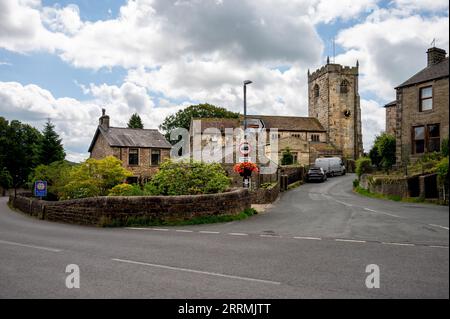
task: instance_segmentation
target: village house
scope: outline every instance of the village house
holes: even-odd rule
[[[413,162],[425,154],[440,150],[442,139],[449,136],[449,60],[446,56],[446,51],[439,48],[433,47],[427,50],[427,66],[400,85],[396,87],[396,100],[386,105],[386,132],[396,136],[396,156],[398,165]]]
[[[102,115],[99,119],[99,123],[89,148],[90,158],[101,159],[108,156],[114,156],[122,161],[124,167],[133,172],[133,176],[128,179],[128,183],[133,183],[144,182],[153,176],[157,171],[161,162],[170,157],[171,144],[165,138],[157,129],[139,129],[110,127],[110,117],[106,114],[103,108]]]

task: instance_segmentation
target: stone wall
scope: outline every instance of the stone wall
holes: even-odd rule
[[[403,198],[409,197],[408,178],[391,178],[380,176],[374,176],[367,174],[363,174],[360,179],[360,186],[365,189],[373,193],[377,193],[386,195],[399,196]]]
[[[386,114],[385,132],[390,135],[395,136],[397,122],[396,113],[396,106],[394,105],[395,106],[390,106],[385,108]]]
[[[204,216],[231,215],[238,214],[247,208],[251,208],[251,198],[247,189],[236,189],[229,192],[217,194],[177,196],[146,196],[96,197],[53,202],[39,200],[28,194],[21,194],[16,197],[10,196],[10,204],[25,213],[45,220],[85,225],[107,225],[113,223],[117,225],[125,225],[130,218],[143,218],[153,221],[164,221],[187,220],[193,217]]]
[[[269,188],[261,188],[254,190],[251,191],[251,200],[252,204],[266,204],[274,202],[278,197],[280,190],[279,183],[276,183],[273,187]]]

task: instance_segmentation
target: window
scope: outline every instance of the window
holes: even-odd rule
[[[315,98],[319,97],[319,87],[316,83],[313,89],[314,93],[314,97],[317,97]]]
[[[414,127],[413,130],[413,153],[417,154],[421,153],[424,153],[425,141],[425,130],[424,126],[420,126],[418,127]]]
[[[420,94],[419,111],[421,112],[425,111],[432,110],[432,88],[430,85],[429,87],[425,87],[420,89]]]
[[[298,163],[298,153],[292,153],[293,157],[293,164]]]
[[[128,164],[131,165],[139,165],[139,150],[136,148],[130,148],[129,151],[129,157]]]
[[[151,153],[151,165],[159,165],[160,163],[161,154],[160,150],[152,150]]]
[[[319,142],[320,140],[320,136],[317,134],[312,134],[311,137],[311,141],[315,142]]]
[[[302,136],[299,134],[291,134],[292,137],[300,138]]]
[[[439,124],[433,124],[427,126],[428,132],[428,140],[427,151],[430,152],[439,152],[440,150],[440,129]]]
[[[440,152],[440,124],[429,124],[431,125],[413,127],[413,145],[412,154],[418,154],[426,152]]]
[[[340,85],[340,93],[344,93],[344,94],[348,93],[348,89],[349,83],[347,80],[343,80]]]

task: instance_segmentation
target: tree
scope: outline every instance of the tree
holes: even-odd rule
[[[292,153],[291,152],[289,147],[288,147],[283,151],[281,161],[281,165],[292,165],[293,163],[294,158]]]
[[[372,166],[371,159],[368,157],[361,157],[357,159],[355,164],[356,166],[355,171],[358,177],[359,178],[360,178],[362,174],[369,173],[372,171]]]
[[[224,108],[215,106],[210,104],[200,104],[196,105],[192,105],[186,108],[166,117],[162,124],[160,125],[160,129],[164,131],[168,140],[170,140],[170,135],[171,131],[177,128],[182,128],[189,129],[192,118],[239,118],[239,113],[232,112]],[[171,141],[172,143],[176,143],[176,141]]]
[[[441,146],[441,152],[443,156],[449,156],[449,139],[450,138],[446,137],[442,139]]]
[[[52,124],[49,118],[45,125],[43,132],[43,136],[41,140],[39,152],[39,163],[42,164],[47,165],[53,162],[60,161],[64,160],[65,156],[66,155],[62,144],[62,140],[56,132],[55,133],[53,122]]]
[[[128,124],[128,128],[143,129],[144,127],[142,121],[140,117],[137,113],[134,113],[130,118]]]
[[[30,173],[39,163],[39,149],[41,144],[42,134],[36,129],[27,124],[23,124],[19,121],[15,120],[9,122],[2,117],[0,117],[0,167],[7,170],[12,179],[12,186],[17,187],[22,186],[27,180]]]
[[[65,160],[61,161],[57,161],[47,165],[42,164],[37,166],[29,176],[29,186],[33,185],[36,180],[43,180],[47,181],[48,189],[48,194],[47,199],[56,199],[60,197],[64,190],[64,187],[70,182],[69,177],[71,170],[76,164],[71,163]]]
[[[382,167],[384,169],[388,172],[391,168],[396,162],[396,142],[395,137],[386,133],[382,133],[382,134],[376,137],[374,144],[369,154],[372,162],[378,168]]]

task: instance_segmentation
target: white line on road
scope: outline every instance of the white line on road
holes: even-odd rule
[[[384,212],[378,211],[372,209],[366,208],[364,208],[364,210],[372,212],[386,215],[398,218],[403,218],[400,216]]]
[[[447,249],[450,247],[446,246],[432,245],[427,247],[436,248],[443,248]]]
[[[2,244],[6,244],[18,246],[24,247],[37,249],[49,251],[54,252],[60,252],[63,250],[52,248],[40,246],[31,245],[8,241],[0,240],[1,245]]]
[[[292,238],[297,239],[312,240],[322,240],[321,238],[315,237],[304,237],[296,236],[298,237],[294,237]]]
[[[158,231],[169,231],[169,229],[155,228],[151,228],[151,230]]]
[[[449,230],[449,227],[447,227],[439,225],[433,224],[429,224],[429,226],[431,226],[441,228],[448,230]]]
[[[248,234],[242,233],[228,233],[228,235],[237,236],[248,236]]]
[[[345,239],[344,239],[335,239],[335,241],[342,242],[347,242],[362,243],[366,243],[366,241],[362,240]]]
[[[354,205],[350,204],[337,200],[334,200],[337,202],[341,204],[349,207],[353,206]]]
[[[147,263],[129,260],[119,259],[114,258],[111,260],[126,263],[127,263],[147,266],[164,269],[179,271],[189,272],[194,273],[214,276],[227,278],[258,282],[270,284],[279,285],[282,283],[273,281],[246,277],[237,276],[218,273],[212,272],[203,271],[191,269],[175,267],[163,265]]]
[[[382,244],[389,245],[405,246],[415,246],[414,244],[404,243],[394,243],[386,242],[382,242]]]
[[[199,233],[208,234],[220,234],[220,232],[216,231],[199,231]]]
[[[282,236],[278,235],[277,235],[261,234],[260,237],[273,238],[282,238]]]
[[[175,230],[175,232],[192,233],[194,231],[190,230]]]

